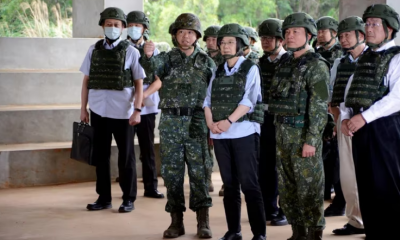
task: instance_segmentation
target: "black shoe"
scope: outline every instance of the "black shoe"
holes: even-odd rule
[[[266,214],[266,221],[272,221],[273,220],[278,216],[279,212],[277,212],[270,214]]]
[[[257,236],[255,236],[251,239],[254,240],[266,240],[266,237],[261,235]]]
[[[91,211],[99,210],[108,209],[112,208],[111,202],[103,202],[97,201],[95,202],[87,205],[87,209]]]
[[[224,235],[225,236],[219,239],[220,240],[242,240],[242,236],[241,232],[237,233],[232,233],[228,232]]]
[[[278,215],[271,221],[271,225],[274,226],[283,226],[288,225],[288,222],[286,217],[282,210],[280,208]]]
[[[132,201],[130,200],[124,200],[120,207],[119,206],[119,211],[120,213],[131,212],[133,209],[134,211],[134,206]]]
[[[145,191],[144,194],[145,197],[154,198],[160,198],[158,199],[164,198],[164,194],[159,192],[158,190],[154,190],[152,191]]]
[[[334,206],[332,205],[334,204],[331,204],[325,209],[324,214],[325,217],[340,216],[344,216],[345,214],[345,208],[338,208]]]
[[[333,233],[336,235],[346,235],[361,234],[365,234],[365,230],[363,229],[357,228],[349,224],[345,224],[343,228],[333,230]]]

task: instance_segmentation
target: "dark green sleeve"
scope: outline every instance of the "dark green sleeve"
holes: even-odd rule
[[[329,70],[326,64],[322,61],[318,60],[307,72],[305,77],[306,81],[306,89],[308,93],[309,98],[308,103],[308,110],[307,114],[308,122],[306,133],[306,142],[307,144],[315,147],[318,142],[322,140],[322,134],[327,122],[327,117],[328,95],[328,87],[327,82],[329,82]]]
[[[213,72],[216,68],[216,65],[214,61],[210,58],[208,60],[207,66],[207,70],[205,71],[207,71],[206,75],[207,81],[207,86],[208,86],[211,80]]]
[[[139,61],[141,65],[145,71],[146,72],[154,73],[154,75],[156,75],[162,80],[165,76],[167,72],[166,69],[168,68],[167,63],[168,65],[168,55],[166,52],[162,52],[156,56],[149,58],[145,55],[141,57]],[[153,78],[152,81],[154,80]]]

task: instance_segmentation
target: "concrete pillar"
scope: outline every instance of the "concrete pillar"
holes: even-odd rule
[[[116,7],[120,8],[127,14],[131,11],[138,10],[143,11],[143,0],[73,0],[73,38],[101,38],[104,36],[103,31],[98,25],[98,22],[100,18],[100,14],[105,8],[110,7]]]
[[[339,20],[341,20],[347,17],[352,16],[358,16],[362,17],[362,15],[367,7],[373,4],[387,4],[393,8],[400,14],[400,1],[398,0],[340,0],[339,9]],[[397,45],[400,45],[400,34],[397,34],[395,41]]]

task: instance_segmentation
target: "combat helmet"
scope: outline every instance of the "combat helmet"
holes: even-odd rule
[[[305,48],[309,42],[314,37],[317,35],[317,29],[316,24],[314,20],[311,16],[306,13],[300,12],[296,13],[293,13],[286,17],[282,25],[282,29],[283,35],[284,37],[286,29],[296,27],[302,27],[306,29],[306,41],[304,45],[298,48],[286,48],[290,51],[294,52],[299,51]],[[308,37],[307,33],[311,34],[312,35],[311,39],[308,39]]]
[[[325,16],[320,18],[316,21],[317,29],[318,30],[320,30],[329,29],[331,37],[331,38],[328,42],[322,43],[321,47],[322,46],[326,46],[328,45],[336,38],[333,34],[332,30],[336,32],[338,32],[338,28],[339,24],[337,20],[329,16]]]
[[[133,11],[128,14],[126,19],[128,24],[131,23],[138,23],[144,25],[144,26],[146,29],[150,29],[150,22],[149,20],[143,12],[139,11]]]
[[[223,37],[235,37],[241,39],[244,45],[244,49],[250,45],[249,41],[249,37],[247,33],[244,28],[240,25],[236,23],[232,23],[222,26],[218,33],[218,38],[217,38],[220,49],[220,43]],[[234,55],[223,55],[224,59],[229,59],[238,56],[238,55],[240,51],[239,51]]]
[[[340,33],[355,31],[357,42],[355,45],[349,48],[343,48],[344,51],[347,51],[355,49],[359,45],[364,43],[366,41],[359,42],[359,32],[362,32],[365,36],[365,24],[361,17],[356,16],[352,16],[342,20],[339,24],[338,29],[338,35],[342,34]]]
[[[125,27],[127,26],[126,16],[123,11],[119,8],[114,7],[110,7],[105,9],[104,9],[102,13],[100,13],[99,27],[100,26],[102,26],[105,20],[108,19],[114,19],[122,21]]]

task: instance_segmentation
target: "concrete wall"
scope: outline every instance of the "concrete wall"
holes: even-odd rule
[[[73,38],[101,38],[104,36],[102,28],[98,24],[100,18],[100,14],[105,8],[110,7],[116,7],[120,8],[127,14],[132,11],[136,10],[143,11],[143,0],[73,0]],[[123,37],[126,36],[126,29],[123,34]]]
[[[367,7],[373,4],[387,4],[393,8],[399,13],[400,13],[400,0],[340,0],[339,8],[339,20],[342,20],[347,17],[352,16],[358,16],[362,17],[362,16],[364,12]],[[395,40],[396,44],[400,46],[400,34],[396,34],[398,35]]]

